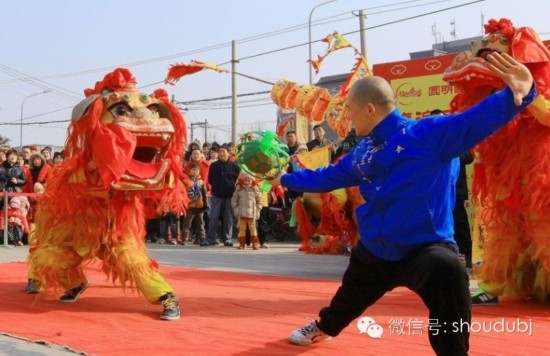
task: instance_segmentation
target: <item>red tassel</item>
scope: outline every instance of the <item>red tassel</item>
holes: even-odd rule
[[[328,233],[334,235],[340,236],[346,228],[348,224],[345,215],[345,211],[339,205],[339,203],[335,195],[330,193],[322,193],[321,195],[323,210],[322,208],[321,223],[318,228],[318,230],[324,233]]]
[[[300,251],[305,251],[309,250],[309,240],[313,234],[316,230],[315,226],[311,222],[303,204],[302,198],[298,198],[295,202],[295,207],[297,226],[297,232],[301,239],[302,243],[300,247]]]
[[[472,197],[474,201],[477,205],[483,206],[483,202],[479,201],[483,197],[487,196],[487,178],[485,172],[485,165],[482,163],[474,163],[473,170],[473,174],[472,189]]]
[[[515,182],[513,187],[510,193],[510,196],[504,200],[504,204],[507,208],[515,210],[519,210],[521,201],[520,191],[521,187],[521,183],[519,181]]]

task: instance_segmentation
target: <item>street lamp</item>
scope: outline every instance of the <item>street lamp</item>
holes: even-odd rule
[[[315,9],[322,6],[333,2],[338,0],[330,0],[318,4],[311,9],[309,16],[308,28],[309,38],[308,42],[309,48],[309,63],[308,61],[309,69],[309,84],[311,85],[313,82],[313,69],[311,65],[312,57],[312,45],[311,24],[312,16]],[[308,140],[312,140],[312,134],[311,125],[312,124],[308,123],[308,131],[307,136]]]
[[[22,150],[23,144],[22,146],[23,134],[23,110],[25,101],[29,98],[39,95],[52,92],[52,89],[48,88],[46,90],[45,88],[42,92],[30,95],[24,98],[21,104],[21,108],[20,129],[20,147]]]
[[[312,43],[311,26],[311,22],[313,13],[315,9],[324,5],[337,1],[338,0],[330,0],[319,4],[313,7],[310,13],[309,18],[309,23],[308,27],[309,33],[309,42],[308,40],[309,48],[309,59],[311,62],[312,58]],[[310,62],[308,62],[309,64],[309,84],[312,84],[313,80],[313,69]]]

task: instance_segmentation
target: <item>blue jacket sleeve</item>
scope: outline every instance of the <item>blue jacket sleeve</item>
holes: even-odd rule
[[[536,91],[534,85],[530,92],[523,100],[522,105],[516,107],[511,90],[507,87],[500,91],[489,96],[476,105],[462,113],[451,115],[434,117],[420,120],[414,129],[414,134],[421,140],[432,146],[433,151],[444,161],[458,156],[462,153],[469,150],[495,132],[502,126],[511,120],[528,106],[536,95]]]
[[[328,192],[340,188],[358,185],[361,181],[359,173],[355,173],[352,165],[353,157],[353,151],[336,164],[314,170],[305,169],[286,174],[281,177],[281,184],[291,190],[303,192]]]

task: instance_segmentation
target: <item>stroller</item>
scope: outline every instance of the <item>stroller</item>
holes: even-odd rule
[[[263,209],[262,210],[258,224],[259,229],[264,233],[272,235],[277,241],[284,241],[288,234],[294,232],[294,228],[290,226],[291,212],[291,207],[284,199],[280,199],[276,205],[270,202],[269,206]]]

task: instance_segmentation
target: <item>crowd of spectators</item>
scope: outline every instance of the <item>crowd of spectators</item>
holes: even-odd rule
[[[167,211],[160,213],[161,209],[150,201],[145,201],[146,220],[146,242],[162,244],[197,244],[201,246],[211,246],[216,245],[233,246],[233,242],[239,238],[238,217],[234,215],[231,203],[237,183],[244,175],[236,161],[236,145],[230,142],[223,144],[193,141],[188,146],[183,154],[184,160],[182,165],[183,179],[190,203],[187,213]],[[37,195],[43,193],[48,181],[54,173],[54,167],[64,161],[64,152],[53,152],[50,146],[40,148],[35,145],[24,146],[20,151],[13,148],[0,149],[0,192],[6,191],[10,194],[8,226],[10,244],[19,245],[26,244]],[[336,144],[324,138],[324,130],[319,125],[314,128],[315,137],[311,142],[299,143],[295,131],[288,131],[285,136],[290,156],[327,145],[331,145],[336,153]],[[257,231],[247,231],[247,245],[254,245],[255,237],[259,239],[258,247],[265,248],[269,247],[265,232],[259,225]],[[268,193],[262,191],[261,217],[266,216],[270,201]],[[295,199],[299,194],[295,192],[287,192],[286,201]],[[0,234],[4,228],[5,211],[0,218]],[[0,203],[0,209],[4,204],[3,199]],[[11,210],[16,210],[21,212],[16,214]],[[254,182],[255,186],[262,182]]]
[[[182,167],[184,183],[189,201],[189,207],[185,213],[177,212],[165,212],[159,215],[157,207],[151,206],[147,210],[146,242],[151,243],[180,245],[194,244],[202,247],[220,245],[231,247],[238,238],[238,222],[231,205],[238,180],[243,177],[243,173],[236,161],[236,147],[232,142],[222,144],[193,141],[188,146],[184,154],[184,161]],[[269,248],[265,232],[258,228],[257,235],[255,230],[247,231],[247,244],[257,248]],[[268,204],[267,191],[262,194],[263,207],[267,208]],[[258,246],[254,243],[258,237]]]
[[[0,204],[0,208],[5,208],[0,215],[0,239],[4,234],[7,229],[8,241],[11,244],[20,246],[28,243],[28,236],[33,217],[33,213],[36,203],[36,194],[42,194],[54,170],[54,166],[64,161],[64,152],[52,152],[52,148],[48,146],[39,149],[36,145],[22,146],[20,152],[14,148],[4,148],[0,150],[0,192],[7,192],[11,194],[7,205],[3,195]]]

